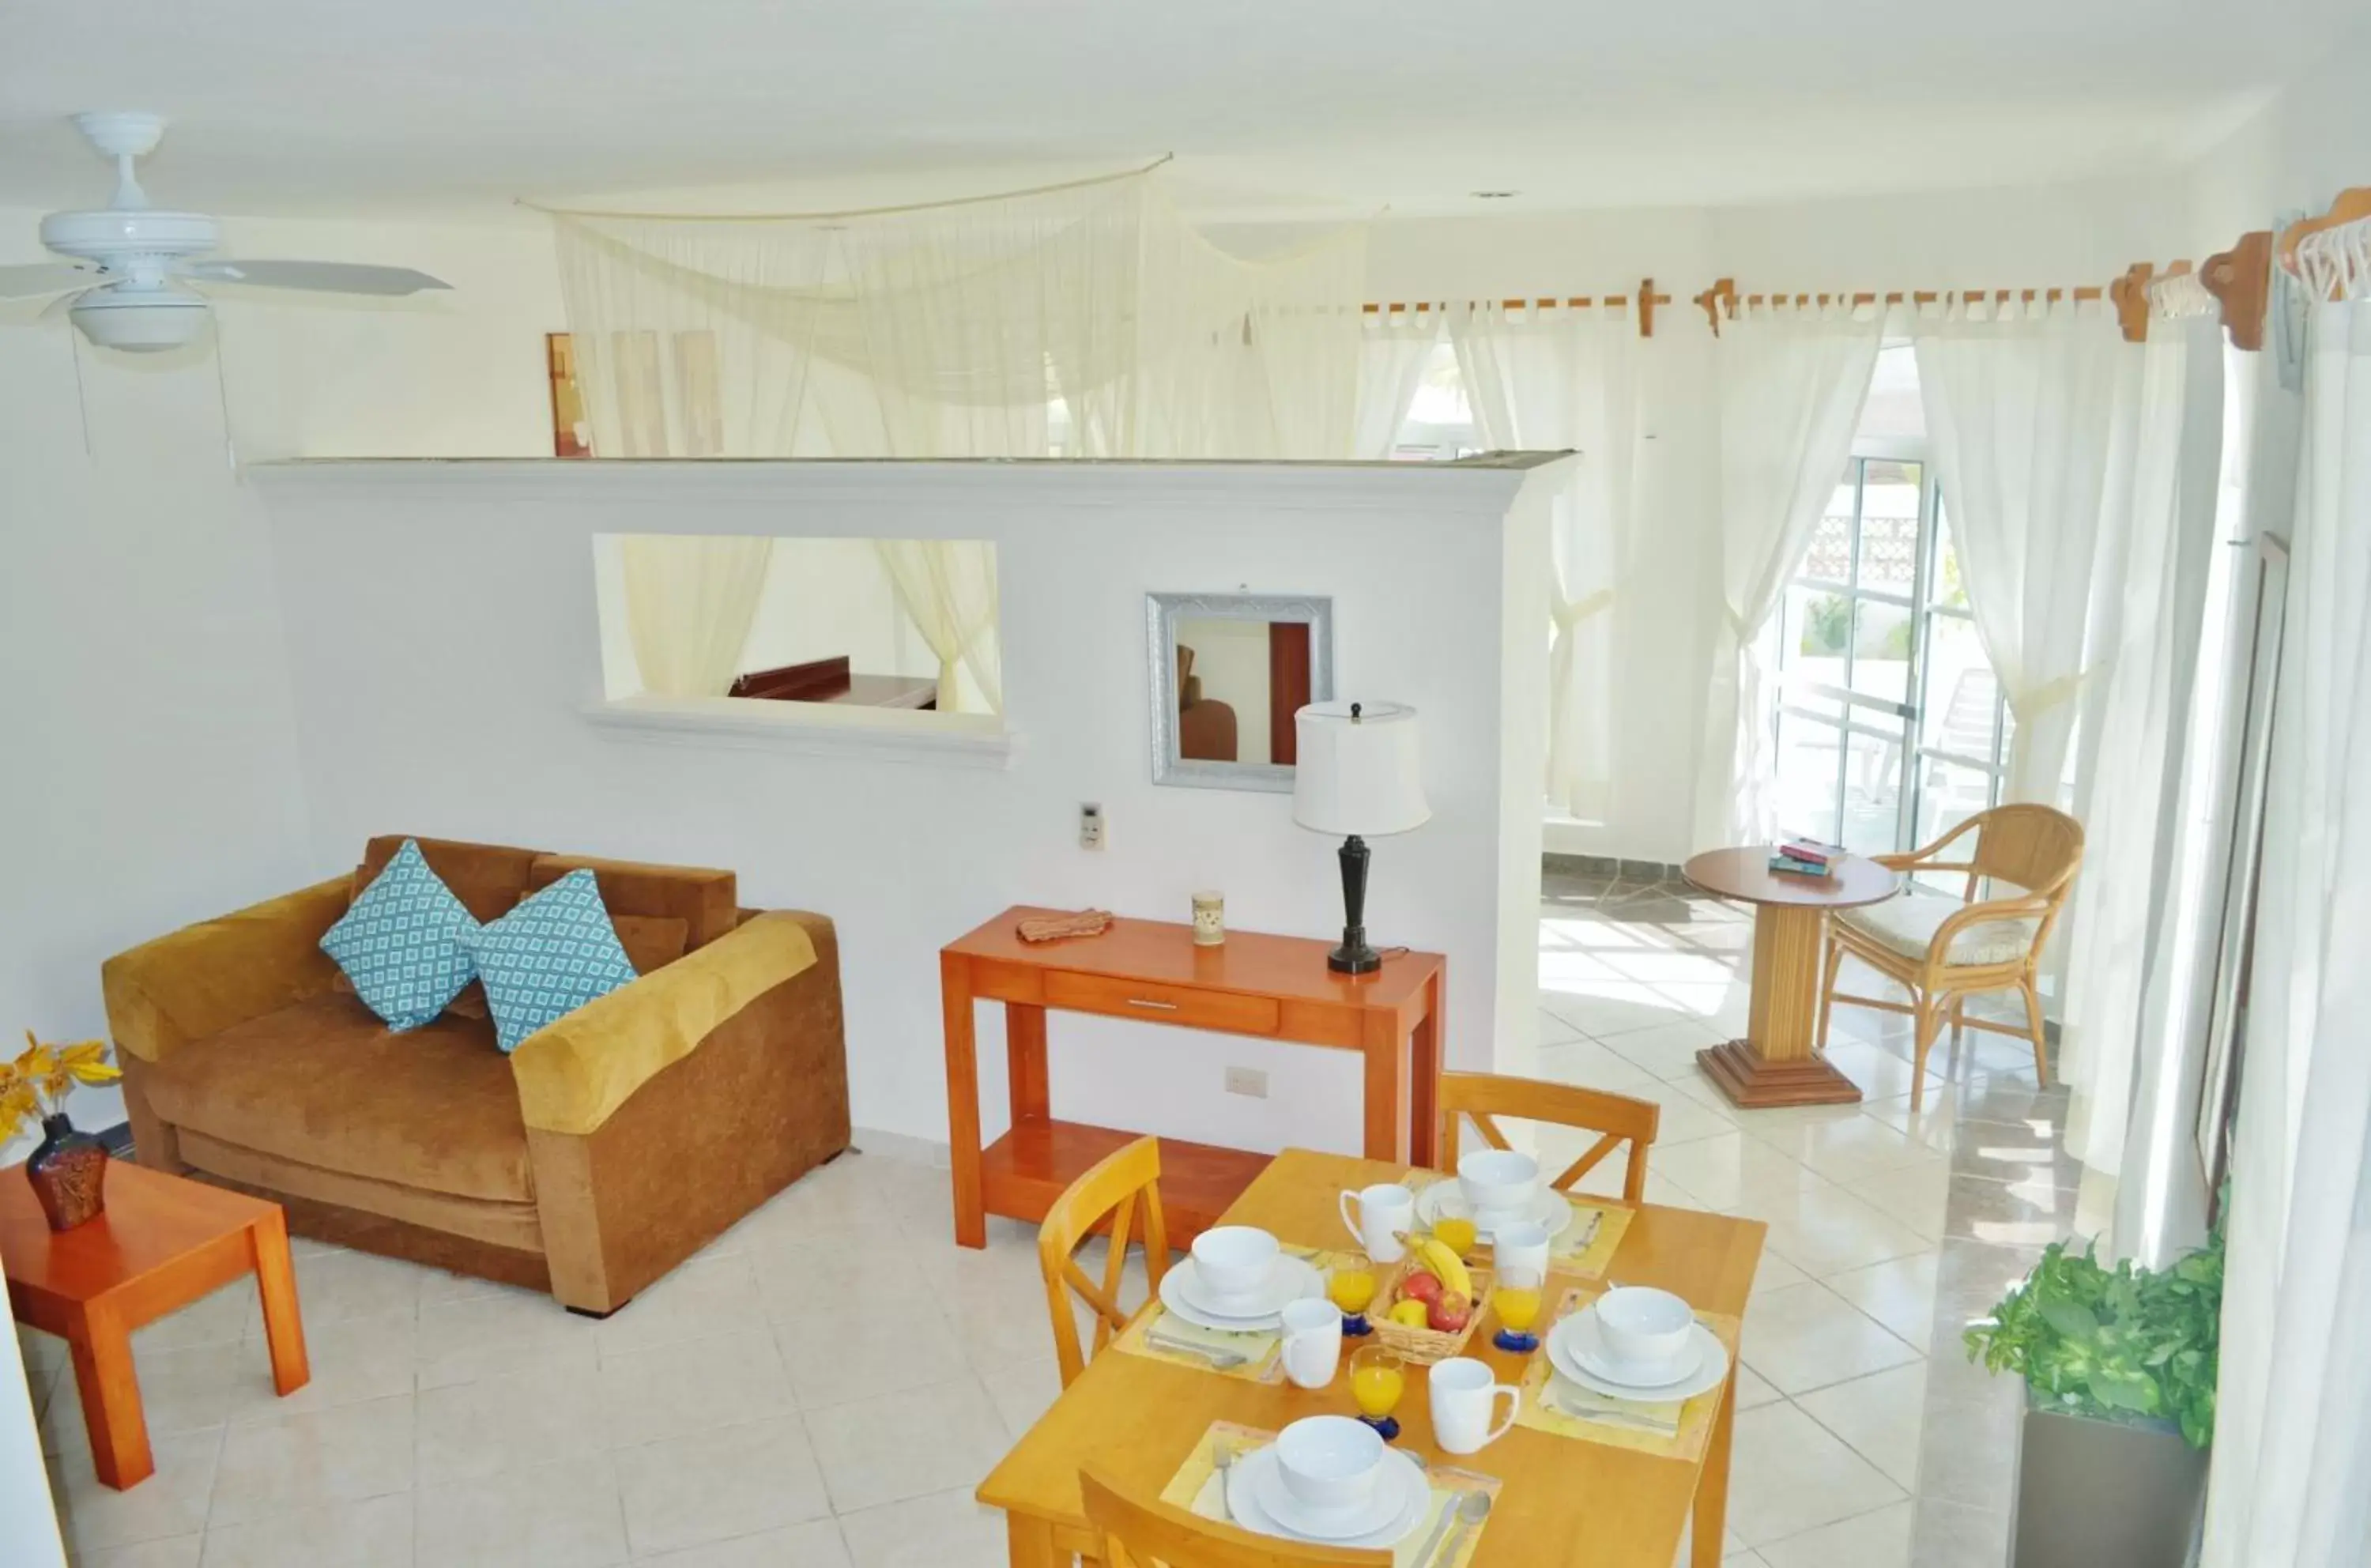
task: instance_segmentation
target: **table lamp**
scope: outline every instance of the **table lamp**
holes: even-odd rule
[[[1363,914],[1371,855],[1365,838],[1410,831],[1430,816],[1421,782],[1416,709],[1392,703],[1322,702],[1302,707],[1295,714],[1297,747],[1294,795],[1294,821],[1316,832],[1347,836],[1339,851],[1346,918],[1342,943],[1327,956],[1332,971],[1355,974],[1378,970],[1382,958],[1366,940]]]

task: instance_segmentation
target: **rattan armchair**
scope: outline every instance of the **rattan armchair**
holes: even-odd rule
[[[1837,913],[1828,923],[1827,961],[1817,1034],[1824,1049],[1831,1007],[1837,1002],[1908,1014],[1916,1020],[1910,1107],[1921,1108],[1926,1059],[1942,1023],[2022,1036],[2032,1043],[2038,1087],[2048,1082],[2044,1029],[2036,982],[2041,959],[2081,862],[2085,836],[2080,824],[2064,813],[2039,804],[2011,804],[1978,813],[1920,850],[1871,858],[1904,873],[1966,872],[1966,890],[1958,901],[1909,890],[1884,903]],[[1836,988],[1841,963],[1847,952],[1910,990],[1909,1003],[1841,993]],[[2023,1026],[1967,1016],[1964,1004],[1970,996],[2007,989],[2021,993],[2027,1014]],[[1944,850],[1972,833],[1976,842],[1963,859],[1943,859]],[[1977,896],[1997,891],[2005,883],[2017,890],[2013,896]]]

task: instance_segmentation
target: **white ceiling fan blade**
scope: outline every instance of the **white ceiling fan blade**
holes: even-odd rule
[[[425,290],[450,288],[444,281],[412,269],[363,264],[284,260],[212,260],[192,263],[180,270],[182,275],[197,281],[375,295],[403,295]]]
[[[50,262],[0,267],[0,298],[29,298],[84,287],[92,282],[97,268],[76,262]]]

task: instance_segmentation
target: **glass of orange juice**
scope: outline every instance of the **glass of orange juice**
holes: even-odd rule
[[[1532,1331],[1542,1310],[1544,1280],[1539,1270],[1516,1266],[1504,1269],[1490,1293],[1490,1304],[1501,1324],[1492,1342],[1498,1349],[1517,1354],[1530,1354],[1539,1347],[1539,1339]]]
[[[1326,1284],[1327,1297],[1344,1314],[1343,1333],[1355,1337],[1372,1332],[1363,1314],[1379,1289],[1379,1283],[1371,1266],[1349,1265],[1335,1269],[1329,1275]]]
[[[1382,1344],[1361,1347],[1353,1354],[1350,1363],[1350,1389],[1362,1419],[1387,1441],[1396,1437],[1401,1427],[1392,1413],[1405,1391],[1405,1363],[1402,1356]]]
[[[1461,1216],[1443,1216],[1433,1223],[1432,1235],[1463,1259],[1474,1251],[1477,1238],[1477,1229],[1473,1219]]]

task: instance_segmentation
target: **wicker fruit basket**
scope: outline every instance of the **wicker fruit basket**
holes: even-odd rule
[[[1474,1288],[1472,1308],[1464,1327],[1455,1331],[1440,1331],[1400,1324],[1389,1320],[1389,1308],[1397,1298],[1397,1288],[1405,1274],[1421,1264],[1411,1255],[1390,1266],[1366,1315],[1378,1343],[1393,1350],[1414,1365],[1428,1366],[1462,1355],[1483,1318],[1490,1292],[1492,1274],[1486,1268],[1469,1268]]]

